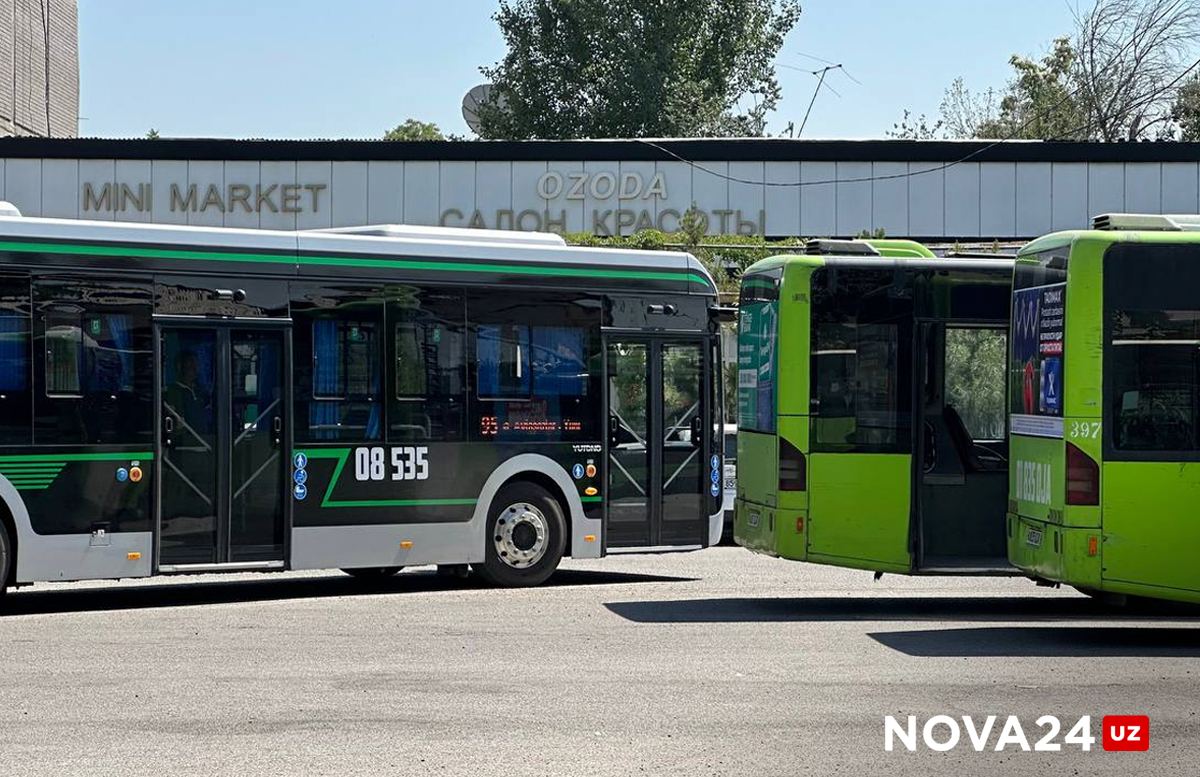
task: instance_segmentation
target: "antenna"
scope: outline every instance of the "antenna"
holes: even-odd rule
[[[481,124],[479,118],[479,108],[489,101],[493,88],[492,84],[480,84],[470,89],[465,95],[462,102],[462,115],[469,128],[477,135],[481,134]]]

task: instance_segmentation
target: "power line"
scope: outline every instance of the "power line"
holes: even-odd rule
[[[1035,115],[1004,137],[987,143],[961,158],[927,169],[875,176],[864,176],[813,181],[779,182],[745,179],[717,172],[690,160],[653,141],[642,139],[636,140],[696,169],[723,180],[750,185],[789,188],[846,183],[859,183],[909,178],[945,170],[967,162],[997,146],[1014,139],[1020,132],[1043,116]],[[1135,108],[1151,103],[1160,96],[1173,89],[1194,70],[1200,66],[1199,58],[1168,84],[1145,97]],[[1047,113],[1052,112],[1078,95],[1078,91],[1068,95],[1048,109]],[[1077,128],[1070,130],[1068,134],[1073,134],[1093,128],[1094,119]],[[1122,52],[1118,52],[1101,72],[1111,66]]]

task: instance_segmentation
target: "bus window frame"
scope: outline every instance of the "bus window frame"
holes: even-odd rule
[[[1200,255],[1200,243],[1147,243],[1115,242],[1104,251],[1101,263],[1103,275],[1100,312],[1102,336],[1101,376],[1102,426],[1102,455],[1105,462],[1200,462],[1200,437],[1195,449],[1171,450],[1165,449],[1143,450],[1119,448],[1115,445],[1115,433],[1118,421],[1116,416],[1114,398],[1114,374],[1112,367],[1113,313],[1118,310],[1195,310],[1200,314],[1200,305],[1187,299],[1186,285],[1178,283],[1160,286],[1158,293],[1180,293],[1184,296],[1178,300],[1185,305],[1161,304],[1153,308],[1117,307],[1110,300],[1110,290],[1129,290],[1116,284],[1116,272],[1110,272],[1109,263],[1124,262],[1137,266],[1141,277],[1153,277],[1155,273],[1147,271],[1146,264],[1150,258],[1136,255],[1145,252],[1161,250],[1189,250]],[[1129,258],[1120,255],[1128,252],[1135,255]],[[1196,271],[1196,277],[1200,282],[1200,271]],[[1170,299],[1155,301],[1170,303]]]

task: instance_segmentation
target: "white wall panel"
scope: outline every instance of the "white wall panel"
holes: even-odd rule
[[[1053,163],[1052,168],[1052,226],[1053,230],[1074,229],[1082,229],[1090,226],[1090,219],[1087,208],[1088,195],[1087,178],[1088,171],[1086,163]]]
[[[872,210],[871,229],[883,229],[888,237],[897,237],[909,235],[909,191],[908,162],[874,162],[871,174],[875,179],[871,195]]]
[[[301,187],[300,211],[297,215],[297,229],[316,229],[332,227],[331,191],[332,187],[332,162],[313,162],[297,162],[297,182]],[[310,187],[324,186],[318,190],[306,188]]]
[[[256,161],[237,160],[239,161],[226,161],[224,170],[227,185],[224,192],[227,198],[224,223],[225,227],[246,228],[260,228],[260,216],[258,204],[259,187],[261,183],[261,163]],[[118,181],[122,178],[118,168]]]
[[[1200,166],[1196,163],[1183,162],[1179,163],[1162,163],[1162,205],[1164,212],[1178,214],[1193,214],[1200,213]]]
[[[369,161],[368,166],[368,213],[367,224],[403,224],[403,187],[404,163],[400,161]]]
[[[708,234],[717,234],[720,230],[720,224],[717,216],[712,212],[729,208],[729,183],[727,179],[729,172],[729,162],[707,161],[692,166],[692,200],[698,209],[707,213],[709,217]],[[685,205],[684,210],[689,206]]]
[[[964,162],[948,168],[944,170],[944,232],[926,233],[913,233],[923,235],[946,234],[958,237],[976,237],[982,234],[981,164],[973,162]],[[915,194],[909,193],[914,211],[916,207]],[[1013,202],[1010,189],[1008,200],[1010,213]]]
[[[153,221],[150,209],[152,205],[152,166],[150,160],[116,160],[114,167],[115,182],[112,192],[115,219],[119,221],[146,223]]]
[[[551,210],[547,201],[539,195],[538,182],[547,172],[547,163],[543,161],[502,163],[481,162],[477,165],[477,202],[481,203],[485,202],[485,195],[482,187],[483,175],[480,171],[486,170],[505,168],[503,184],[507,191],[507,204],[497,207],[509,207],[515,210],[533,209],[543,214],[543,219],[548,211],[551,219],[560,220],[563,215],[561,206]],[[486,198],[489,203],[494,196],[497,202],[504,202],[503,195],[497,182],[497,191],[493,194],[488,194]],[[565,226],[556,226],[557,231],[565,230]]]
[[[910,176],[902,180],[906,187],[908,218],[908,226],[907,235],[918,236],[943,235],[946,215],[944,197],[946,172],[941,163],[909,163],[907,166]]]
[[[556,193],[550,189],[555,196],[545,201],[544,208],[556,213],[565,212],[567,217],[567,232],[584,231],[591,228],[591,216],[589,212],[585,220],[585,199],[569,199],[572,177],[585,173],[583,162],[550,162],[547,166],[547,173],[552,172],[561,177],[562,185]]]
[[[434,225],[438,224],[440,192],[439,179],[439,163],[428,161],[409,161],[405,163],[403,184],[404,188],[404,223],[414,225]],[[473,191],[469,197],[464,195],[462,199],[473,204]]]
[[[1125,195],[1124,212],[1137,213],[1162,213],[1162,167],[1156,163],[1130,163],[1125,166]]]
[[[263,161],[260,166],[260,178],[265,197],[269,194],[274,210],[266,204],[260,210],[260,226],[265,229],[296,230],[297,218],[295,213],[285,212],[282,208],[282,190],[285,185],[293,185],[297,183],[297,163],[290,161]]]
[[[655,200],[655,210],[656,226],[661,220],[664,231],[673,232],[678,230],[678,218],[671,214],[662,217],[663,211],[673,211],[681,215],[689,208],[692,201],[692,181],[691,166],[684,162],[655,162],[656,173],[662,173],[666,190],[666,198]]]
[[[351,226],[367,224],[369,213],[369,171],[367,162],[352,162],[340,161],[332,163],[332,177],[329,196],[331,215],[331,226]]]
[[[153,160],[151,164],[152,198],[152,206],[153,222],[163,224],[187,224],[187,214],[183,211],[171,209],[171,198],[172,186],[178,186],[181,191],[187,191],[188,162],[180,160]],[[79,163],[81,170],[84,162]]]
[[[1052,230],[1052,182],[1051,163],[1016,163],[1016,233],[1022,235],[1039,235]]]
[[[832,162],[801,162],[801,235],[808,238],[832,236],[837,233],[837,186],[833,182],[837,176],[837,164]]]
[[[1088,165],[1088,206],[1087,211],[1089,218],[1102,213],[1116,213],[1125,212],[1125,165],[1121,163],[1096,163]]]
[[[494,224],[496,212],[500,210],[512,210],[516,212],[531,209],[542,215],[545,209],[540,198],[536,196],[536,177],[529,181],[519,200],[515,196],[516,190],[513,174],[514,162],[505,162],[482,161],[475,164],[475,208],[481,211],[488,225]],[[469,221],[472,213],[464,211]],[[541,162],[541,171],[545,172],[545,164]]]
[[[836,162],[837,175],[837,236],[851,237],[872,226],[872,183],[860,179],[870,178],[872,174],[872,164],[868,162]]]
[[[17,207],[24,216],[40,216],[42,207],[42,159],[8,159],[4,170],[6,199]]]
[[[476,209],[476,163],[471,161],[440,162],[439,171],[439,184],[437,202],[437,218],[429,223],[435,225],[440,223],[441,213],[450,208],[458,209],[469,217]]]
[[[80,218],[99,220],[115,220],[111,190],[111,186],[116,183],[115,160],[109,159],[86,159],[78,161],[78,187],[74,196],[76,200]],[[104,185],[110,185],[110,195],[105,206],[96,202],[96,198],[102,196]],[[85,203],[86,191],[90,185],[92,194],[90,201]]]
[[[181,186],[181,192],[184,198],[188,197],[191,187],[195,185],[195,196],[192,204],[188,206],[187,218],[190,225],[223,226],[224,220],[223,206],[225,197],[224,172],[224,163],[220,161],[189,161],[187,187]]]
[[[593,223],[599,225],[594,229],[597,233],[618,234],[617,220],[614,212],[619,206],[618,192],[619,186],[619,161],[586,161],[583,167],[588,177],[582,191],[569,180],[564,184],[570,195],[577,196],[583,194],[585,229],[591,231]]]
[[[42,163],[42,198],[43,204],[42,213],[43,217],[64,218],[78,218],[80,202],[79,169],[79,161],[74,159],[45,159]]]
[[[765,180],[770,183],[788,184],[781,186],[765,186],[764,199],[766,214],[766,234],[776,236],[801,236],[800,211],[801,186],[794,185],[800,182],[800,162],[766,162],[765,167]]]
[[[1016,163],[980,163],[980,235],[986,237],[998,237],[1016,235]]]
[[[761,162],[730,162],[729,167],[729,176],[740,180],[730,180],[728,187],[728,208],[735,211],[729,218],[729,233],[736,233],[738,229],[739,210],[741,219],[753,223],[757,233],[760,213],[765,207],[765,164]],[[753,181],[745,184],[741,181]]]

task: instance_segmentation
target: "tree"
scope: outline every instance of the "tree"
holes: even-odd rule
[[[1195,142],[1200,142],[1200,76],[1194,76],[1189,80],[1185,81],[1179,90],[1171,112],[1173,121],[1179,130],[1180,140]]]
[[[801,10],[795,0],[503,0],[495,17],[508,48],[503,60],[480,71],[494,84],[490,100],[480,107],[481,134],[487,138],[526,139],[530,138],[760,136],[765,131],[766,116],[776,107],[781,92],[772,65],[787,33],[794,27]]]
[[[954,139],[967,139],[980,137],[979,132],[981,128],[997,121],[999,114],[999,96],[993,87],[978,93],[972,92],[966,85],[962,77],[958,77],[948,87],[939,106],[941,118],[938,123],[946,137]]]
[[[1072,76],[1079,89],[1079,101],[1091,124],[1092,136],[1103,141],[1134,140],[1162,135],[1168,130],[1172,115],[1172,96],[1169,88],[1193,57],[1196,44],[1200,42],[1200,0],[1097,0],[1091,11],[1076,17],[1075,47],[1078,53]]]
[[[401,124],[386,132],[382,139],[392,141],[432,141],[445,140],[446,138],[435,123],[421,121],[410,117]]]
[[[897,139],[914,140],[924,140],[933,139],[944,123],[940,120],[932,122],[923,114],[915,117],[906,109],[901,120],[893,124],[893,129],[884,131],[886,136]]]
[[[152,128],[148,130],[145,136],[146,139],[156,140],[160,138],[160,134],[156,129]]]
[[[1084,110],[1072,88],[1072,69],[1076,62],[1076,54],[1069,39],[1062,37],[1055,40],[1051,50],[1039,60],[1013,55],[1009,63],[1017,73],[1000,102],[999,115],[994,119],[982,121],[976,128],[976,136],[982,138],[1065,139],[1083,139],[1088,129]]]
[[[940,107],[943,135],[953,138],[999,138],[1095,140],[1104,141],[1166,139],[1183,135],[1189,101],[1179,83],[1188,72],[1190,61],[1200,40],[1200,0],[1096,0],[1087,13],[1075,12],[1075,33],[1055,39],[1050,50],[1038,59],[1015,55],[1009,60],[1015,75],[1002,91],[971,92],[960,77],[947,89]]]

